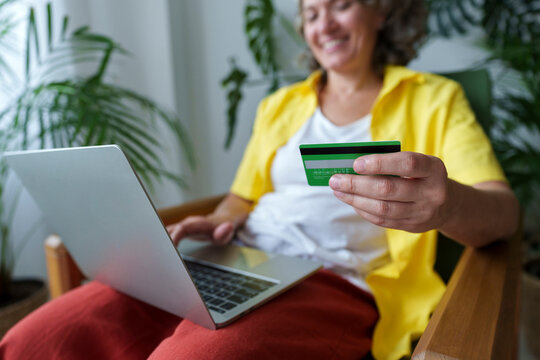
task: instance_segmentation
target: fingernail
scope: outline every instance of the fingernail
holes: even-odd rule
[[[330,178],[329,183],[330,187],[333,188],[338,188],[340,184],[341,178],[341,176],[339,175],[334,175]]]
[[[356,159],[353,165],[353,167],[356,173],[361,173],[365,171],[365,160],[361,158],[357,158],[359,159]]]

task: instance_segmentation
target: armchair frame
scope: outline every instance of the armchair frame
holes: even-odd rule
[[[520,245],[521,233],[517,233],[511,240],[501,241],[480,249],[466,248],[461,257],[451,277],[446,291],[416,347],[412,357],[415,360],[430,359],[513,359],[517,357],[518,332],[520,256]],[[84,277],[58,236],[52,235],[45,240],[45,248],[50,294],[54,298],[80,285]],[[158,210],[159,215],[165,225],[179,221],[190,215],[202,215],[210,213],[224,197],[224,195],[206,198],[174,207]]]

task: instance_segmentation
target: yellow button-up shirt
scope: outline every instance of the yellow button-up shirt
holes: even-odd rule
[[[451,80],[435,75],[416,72],[403,67],[390,66],[385,69],[383,86],[372,109],[371,135],[373,140],[400,140],[403,151],[412,151],[439,157],[445,164],[449,178],[468,185],[487,181],[500,180],[507,181],[494,155],[488,139],[475,118],[460,86]],[[371,272],[366,279],[374,295],[380,316],[374,335],[372,353],[376,359],[397,359],[410,353],[410,340],[423,332],[431,314],[444,292],[444,284],[433,269],[436,247],[436,230],[418,234],[399,230],[387,229],[386,233],[391,260],[388,264]],[[259,106],[252,135],[230,191],[239,196],[256,202],[265,193],[273,190],[270,174],[272,162],[277,150],[287,142],[313,114],[318,104],[316,87],[321,76],[320,72],[315,72],[307,80],[283,88],[263,100]]]

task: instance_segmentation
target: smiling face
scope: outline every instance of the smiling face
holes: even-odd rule
[[[313,55],[322,67],[328,71],[343,72],[353,72],[361,70],[371,70],[372,64],[372,57],[377,37],[377,33],[383,24],[384,18],[375,9],[363,5],[356,0],[303,0],[301,6],[304,37]]]

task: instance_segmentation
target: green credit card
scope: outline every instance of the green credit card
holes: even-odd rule
[[[353,164],[355,159],[361,156],[372,154],[379,154],[397,152],[401,151],[401,146],[399,141],[377,141],[375,142],[337,143],[319,144],[303,144],[299,146],[300,151],[306,173],[308,184],[312,186],[328,186],[330,177],[335,174],[357,174],[353,169]]]

